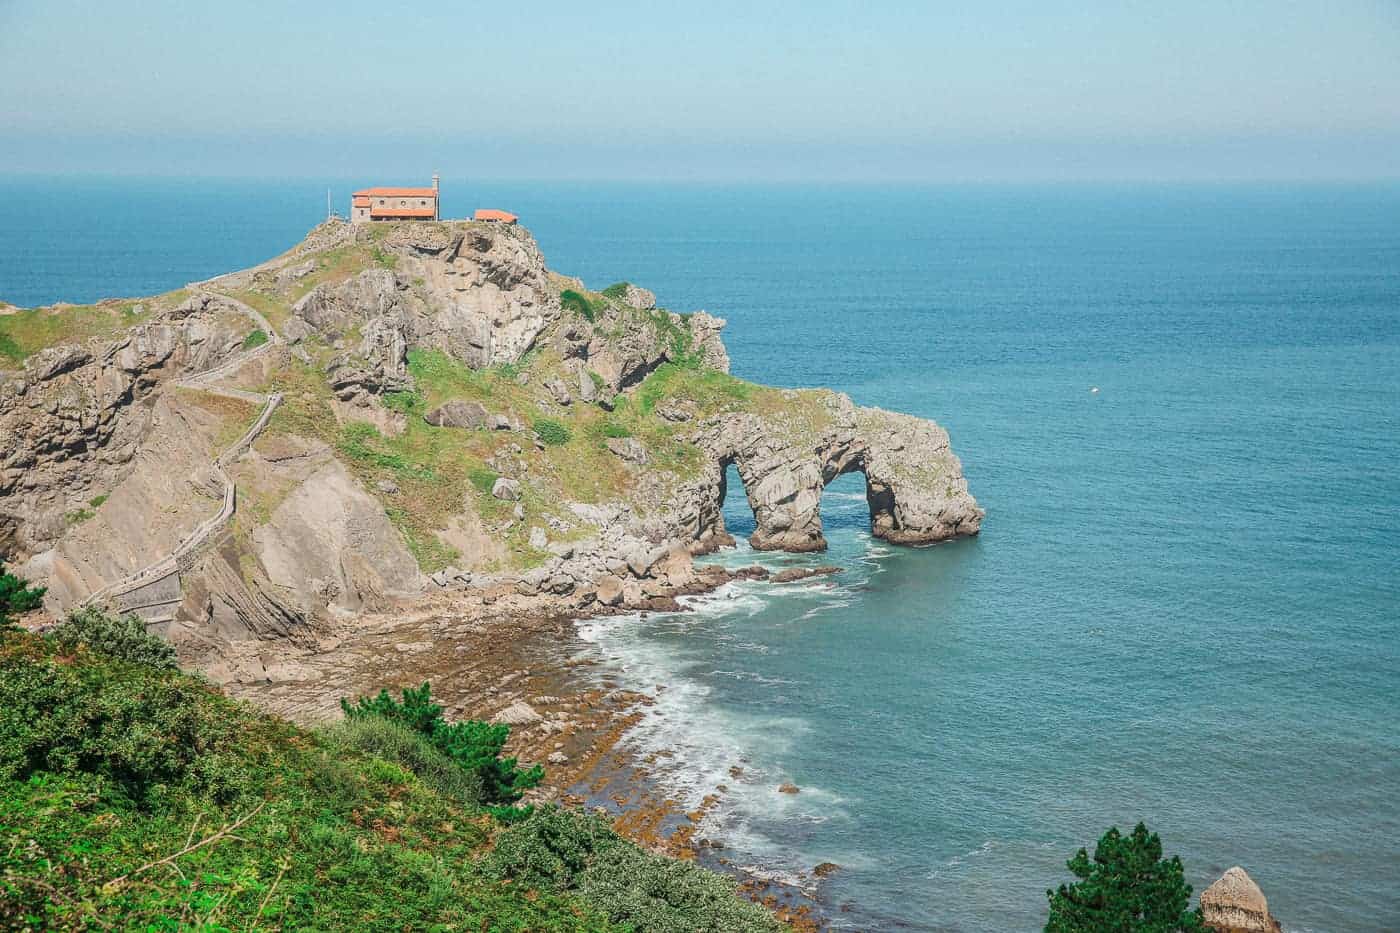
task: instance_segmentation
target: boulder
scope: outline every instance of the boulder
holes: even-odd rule
[[[519,501],[521,491],[520,482],[504,477],[498,477],[493,485],[492,494],[494,498],[505,501]]]
[[[610,574],[602,577],[596,582],[596,590],[597,600],[604,605],[615,606],[622,602],[623,596],[623,581],[616,576]]]
[[[785,782],[779,785],[778,790],[781,793],[791,795],[797,795],[801,790],[794,784],[790,782]]]
[[[647,289],[628,283],[622,295],[622,301],[630,307],[640,310],[650,310],[656,308],[656,297],[654,293]]]
[[[813,568],[789,568],[781,570],[771,575],[770,582],[778,584],[789,583],[813,577],[830,575],[842,572],[842,568],[835,566],[824,566]]]
[[[464,428],[479,428],[485,425],[490,417],[484,406],[477,402],[454,399],[446,402],[425,414],[424,419],[428,424],[439,427]]]
[[[1201,893],[1200,904],[1206,925],[1218,933],[1281,933],[1281,925],[1269,912],[1267,902],[1261,890],[1241,867],[1235,865]]]
[[[586,368],[581,367],[578,372],[578,393],[579,397],[582,401],[590,403],[598,399],[598,388],[594,381],[592,376]]]
[[[636,438],[608,438],[605,443],[612,453],[625,460],[640,465],[646,464],[649,459],[646,449]]]
[[[656,409],[658,415],[668,421],[676,423],[688,422],[694,419],[697,413],[696,403],[688,399],[677,399],[666,402]]]
[[[555,401],[562,405],[569,405],[572,399],[568,389],[564,382],[558,378],[552,378],[544,383],[544,388],[548,391]]]
[[[493,722],[514,726],[525,725],[537,722],[542,718],[540,714],[524,701],[517,701],[493,716]]]

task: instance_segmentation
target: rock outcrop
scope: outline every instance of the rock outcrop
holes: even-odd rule
[[[788,417],[779,421],[748,413],[723,416],[703,424],[695,440],[711,457],[712,466],[693,492],[694,537],[698,542],[724,536],[720,509],[726,493],[725,469],[735,464],[758,525],[750,543],[759,550],[816,551],[825,549],[820,512],[822,488],[838,476],[852,472],[864,473],[873,535],[898,544],[927,544],[978,533],[984,513],[969,493],[959,460],[952,452],[946,432],[932,422],[902,414],[855,406],[846,395],[831,393],[807,421]]]
[[[1281,924],[1270,914],[1266,899],[1259,887],[1241,867],[1235,865],[1201,893],[1200,905],[1206,925],[1218,933],[1281,933]]]
[[[111,340],[94,340],[44,349],[27,359],[22,370],[0,375],[0,553],[23,559],[51,548],[72,526],[71,516],[86,513],[92,500],[107,494],[128,471],[149,430],[156,390],[166,379],[215,367],[236,351],[248,328],[247,321],[214,299],[196,296]]]
[[[548,272],[533,238],[521,227],[452,222],[360,227],[327,223],[282,258],[196,286],[194,297],[111,340],[54,347],[32,356],[22,372],[0,375],[0,554],[27,563],[59,611],[125,576],[141,581],[151,561],[171,564],[171,548],[197,532],[201,548],[162,573],[161,620],[177,605],[169,635],[209,644],[238,639],[314,638],[317,621],[382,608],[431,588],[500,592],[570,610],[664,609],[723,578],[723,572],[695,566],[691,557],[733,542],[721,518],[728,466],[736,467],[755,517],[754,548],[802,551],[825,548],[819,505],[824,486],[847,472],[864,474],[873,535],[900,544],[925,544],[978,533],[982,516],[941,427],[921,419],[857,405],[834,391],[777,391],[730,378],[721,319],[703,312],[682,315],[655,308],[655,295],[635,286],[600,294]],[[255,417],[267,432],[251,446],[221,453]],[[273,338],[262,350],[250,350],[248,317]],[[638,388],[669,362],[665,377]],[[248,303],[269,309],[272,325]]]

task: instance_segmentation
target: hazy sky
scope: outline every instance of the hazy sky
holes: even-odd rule
[[[391,174],[416,178],[435,169],[498,178],[985,180],[1275,178],[1400,178],[1400,0],[1215,0],[863,3],[810,0],[726,2],[472,2],[403,4],[342,0],[338,3],[0,0],[0,171],[341,176]]]

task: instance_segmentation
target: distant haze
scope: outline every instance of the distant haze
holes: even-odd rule
[[[859,3],[828,0],[686,3],[461,2],[410,7],[380,2],[191,4],[166,1],[83,3],[70,0],[0,0],[0,172],[324,176],[418,180],[433,170],[493,178],[698,180],[719,181],[1365,180],[1400,177],[1400,4],[1392,0],[1100,2],[1039,0],[989,2]]]

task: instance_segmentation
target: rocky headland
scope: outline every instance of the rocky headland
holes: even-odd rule
[[[859,406],[837,391],[772,389],[732,377],[719,317],[659,310],[649,291],[623,282],[598,292],[548,269],[532,236],[522,227],[472,222],[351,225],[329,221],[275,260],[152,299],[5,311],[6,353],[0,362],[0,555],[47,590],[52,614],[90,601],[141,614],[194,664],[232,680],[262,677],[244,665],[268,646],[295,644],[312,650],[340,622],[457,591],[489,604],[506,597],[528,600],[539,612],[578,614],[673,606],[675,597],[717,585],[717,570],[697,570],[691,558],[732,542],[721,516],[728,466],[735,466],[755,516],[755,549],[822,550],[821,489],[841,473],[864,474],[873,535],[913,546],[978,533],[983,513],[970,494],[946,432],[925,419]]]

